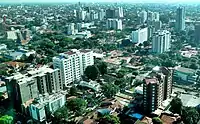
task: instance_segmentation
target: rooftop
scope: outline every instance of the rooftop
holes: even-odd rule
[[[145,81],[147,85],[150,84],[154,84],[158,82],[159,81],[155,78],[151,78],[153,79],[145,79]]]
[[[181,67],[176,67],[175,70],[180,72],[190,74],[194,74],[196,71],[193,69]]]

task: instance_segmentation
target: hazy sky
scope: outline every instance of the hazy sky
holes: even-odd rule
[[[180,3],[184,3],[188,2],[186,3],[195,2],[200,2],[200,0],[0,0],[0,2],[80,2],[78,1],[83,2],[123,2],[121,1],[126,2],[131,2],[135,3],[142,2],[148,2],[148,3],[153,2],[157,2],[161,3],[160,2],[164,3],[168,2],[169,3],[171,2],[176,3],[176,2]]]

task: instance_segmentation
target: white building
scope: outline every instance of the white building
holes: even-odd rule
[[[87,50],[79,50],[73,49],[73,50],[63,53],[62,53],[58,56],[53,58],[53,62],[54,68],[59,68],[61,70],[61,74],[62,80],[65,84],[66,86],[70,83],[81,79],[81,75],[83,75],[86,67],[94,64],[93,51]]]
[[[7,31],[7,39],[16,40],[17,40],[17,36],[16,31]]]
[[[102,8],[98,14],[98,18],[99,20],[103,20],[105,16],[105,13],[103,9]]]
[[[161,30],[157,31],[156,34],[155,32],[153,36],[152,51],[155,53],[162,53],[169,50],[170,46],[171,37],[171,33],[169,31],[165,30]]]
[[[75,24],[73,23],[71,23],[67,25],[67,34],[70,35],[74,35],[75,33]]]
[[[4,50],[7,49],[7,45],[5,44],[0,44],[0,50]]]
[[[120,19],[108,19],[106,23],[107,30],[108,29],[121,30],[122,30],[123,26],[122,28],[122,20]]]
[[[132,42],[135,43],[144,43],[142,42],[147,41],[148,37],[148,28],[147,27],[145,28],[140,28],[134,31],[132,31]]]
[[[141,21],[141,23],[145,23],[147,20],[147,12],[144,10],[139,13],[139,14]]]
[[[116,17],[123,18],[124,16],[123,12],[123,8],[122,7],[118,7],[116,11],[115,12]]]
[[[80,9],[77,14],[78,14],[78,19],[81,20],[85,20],[86,19],[87,11],[84,11]]]
[[[44,97],[40,96],[39,100],[35,100],[35,102],[33,102],[33,103],[29,105],[29,112],[31,117],[35,120],[39,122],[43,122],[47,119],[48,113],[53,113],[60,108],[65,105],[66,100],[65,93],[57,93],[52,95],[42,98]]]

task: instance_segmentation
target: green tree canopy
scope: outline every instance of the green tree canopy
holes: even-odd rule
[[[67,107],[68,107],[70,111],[74,112],[75,114],[79,116],[84,113],[84,112],[86,108],[87,104],[85,100],[80,98],[74,98],[76,99],[72,99],[68,101],[67,102]]]
[[[13,122],[13,117],[11,116],[5,115],[1,117],[0,118],[0,124],[12,124]]]
[[[107,98],[111,98],[119,91],[119,87],[114,84],[110,83],[105,83],[102,87],[103,92],[104,96],[109,97]]]
[[[120,121],[118,117],[113,115],[106,115],[100,118],[99,119],[99,123],[102,124],[120,124]]]
[[[182,118],[184,123],[187,124],[197,124],[200,119],[200,116],[198,112],[195,108],[189,107],[184,107],[182,111]]]
[[[181,99],[177,97],[175,97],[170,103],[171,106],[170,109],[171,112],[176,113],[180,115],[181,115],[182,107],[183,107]]]
[[[88,66],[85,70],[85,74],[88,78],[92,80],[96,80],[99,75],[99,71],[97,67],[94,65],[90,66]]]
[[[98,68],[101,75],[103,75],[107,73],[107,64],[106,63],[101,61],[102,62],[98,62],[97,65]]]
[[[55,121],[54,119],[55,122],[60,124],[64,121],[68,119],[68,115],[69,109],[68,111],[67,107],[64,106],[60,108],[56,111],[55,110],[54,117]]]
[[[75,96],[77,94],[77,90],[79,90],[74,86],[72,86],[69,91],[69,93],[71,96]]]
[[[152,120],[153,124],[163,124],[162,120],[158,117],[156,117],[152,118]]]

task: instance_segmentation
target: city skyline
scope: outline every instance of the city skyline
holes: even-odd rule
[[[198,0],[175,0],[171,1],[161,0],[139,0],[141,1],[133,0],[86,0],[88,1],[82,0],[72,0],[74,1],[68,0],[1,0],[0,3],[67,3],[82,2],[90,3],[91,2],[97,2],[95,3],[102,2],[107,2],[107,3],[111,2],[116,3],[116,2],[131,3],[180,3],[178,4],[185,3],[199,3],[200,1]]]

